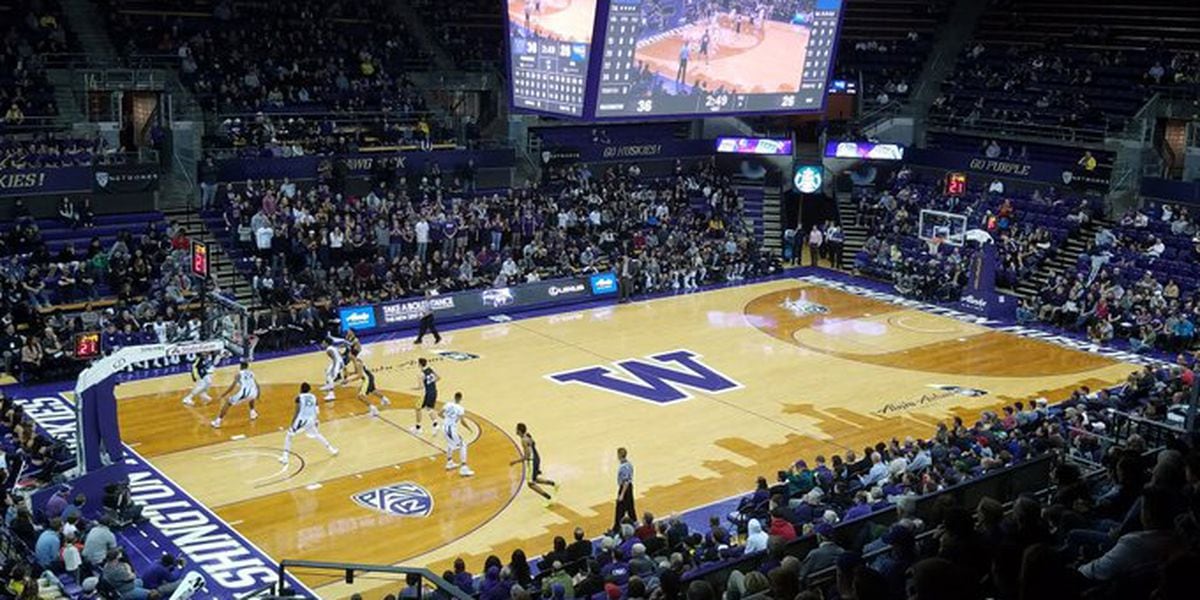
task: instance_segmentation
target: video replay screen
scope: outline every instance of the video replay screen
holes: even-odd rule
[[[582,118],[586,98],[588,70],[598,0],[507,0],[512,106],[521,109]]]
[[[753,113],[818,111],[822,109],[839,27],[843,0],[611,0],[604,39],[596,42],[602,53],[594,117],[609,118],[726,113]]]

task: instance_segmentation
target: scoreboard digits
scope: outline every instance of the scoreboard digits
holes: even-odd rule
[[[713,114],[817,111],[822,109],[840,21],[842,0],[801,0],[777,6],[752,7],[736,3],[696,3],[680,0],[610,0],[605,35],[596,39],[602,44],[594,114],[596,119],[636,116],[677,116]],[[769,48],[791,47],[783,54]]]
[[[592,34],[597,0],[575,0],[558,13],[572,12],[568,15],[553,13],[549,2],[537,2],[533,0],[507,0],[508,24],[512,103],[515,108],[582,118],[587,92],[587,80],[592,44]]]

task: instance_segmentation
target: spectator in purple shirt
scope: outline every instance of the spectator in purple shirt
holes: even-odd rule
[[[62,487],[55,492],[47,502],[43,511],[47,519],[61,518],[69,505],[70,488]]]
[[[150,567],[142,577],[143,587],[147,589],[157,589],[164,584],[172,583],[178,581],[183,573],[182,569],[185,564],[185,560],[181,557],[178,559],[169,554],[164,553],[159,562]]]
[[[868,497],[866,492],[860,491],[855,496],[855,504],[849,509],[848,509],[842,519],[848,521],[871,514],[871,507],[868,502]]]
[[[458,557],[454,564],[454,575],[452,583],[465,592],[470,593],[473,591],[473,575],[467,571],[464,560]]]

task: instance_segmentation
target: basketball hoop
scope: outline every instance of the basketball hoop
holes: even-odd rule
[[[927,239],[928,252],[932,255],[937,256],[940,247],[944,240],[941,236],[935,236]]]

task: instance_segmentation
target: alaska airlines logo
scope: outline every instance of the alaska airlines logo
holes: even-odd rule
[[[873,413],[879,416],[907,412],[911,410],[922,409],[934,404],[957,397],[973,398],[988,395],[988,390],[943,384],[928,384],[927,387],[939,391],[925,394],[920,396],[886,403]]]
[[[614,364],[624,373],[617,374],[614,370],[604,366],[596,366],[548,375],[550,379],[561,384],[576,383],[640,400],[660,404],[668,404],[692,398],[687,389],[713,393],[721,393],[742,387],[738,382],[710,368],[699,361],[699,355],[687,350],[677,350],[648,357],[655,363],[634,359],[618,361]]]
[[[798,317],[826,314],[830,311],[826,306],[807,300],[806,295],[803,291],[799,299],[793,300],[788,296],[779,306],[789,311]]]
[[[376,488],[355,494],[352,498],[354,502],[365,508],[389,515],[408,517],[426,517],[432,512],[433,504],[433,498],[423,487],[411,482],[402,483]]]
[[[929,384],[928,387],[961,396],[966,397],[977,397],[987,395],[988,391],[982,389],[943,384]]]

